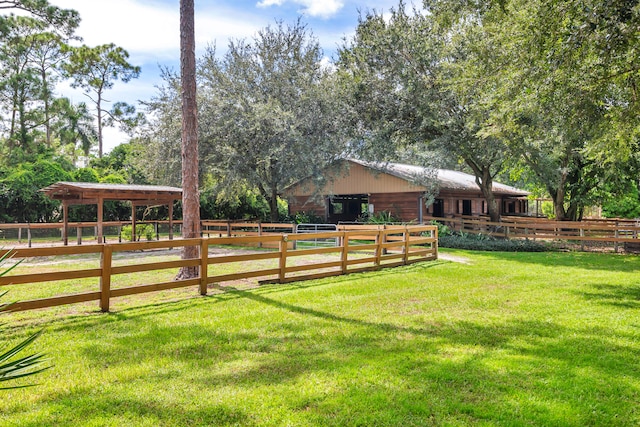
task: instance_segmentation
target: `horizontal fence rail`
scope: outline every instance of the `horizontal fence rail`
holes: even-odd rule
[[[35,243],[54,243],[58,241],[64,241],[64,223],[0,223],[0,242],[16,242],[21,245],[25,241],[30,248]],[[223,237],[259,235],[271,233],[295,233],[296,224],[290,223],[272,223],[212,220],[202,220],[201,225],[201,237],[210,237],[214,236]],[[156,220],[150,221],[136,220],[137,227],[152,226],[153,232],[136,233],[136,241],[149,240],[172,239],[172,234],[176,232],[179,234],[182,224],[182,220],[175,220],[170,223],[168,220]],[[96,240],[98,233],[98,224],[94,222],[68,222],[69,237],[75,233],[78,246],[87,241]],[[104,221],[103,226],[103,243],[118,241],[119,243],[127,240],[123,235],[123,228],[132,226],[132,221]],[[129,233],[130,239],[134,236]]]
[[[492,222],[485,216],[457,216],[453,218],[425,218],[425,221],[435,220],[448,226],[454,230],[472,234],[483,234],[493,236],[497,238],[543,240],[555,240],[576,243],[583,249],[587,246],[603,245],[611,248],[618,253],[622,248],[630,252],[640,252],[640,221],[620,219],[589,219],[578,222],[556,221],[540,218],[512,216],[503,216],[500,222]],[[296,224],[288,223],[270,223],[223,220],[202,220],[201,237],[238,237],[261,236],[273,234],[293,234],[296,230]],[[0,247],[26,243],[32,248],[32,243],[40,245],[49,245],[56,244],[63,239],[62,223],[6,223],[0,225]],[[78,246],[86,242],[97,243],[97,223],[93,222],[69,223],[70,236],[75,232]],[[139,226],[151,226],[154,233],[137,236],[138,241],[149,239],[153,240],[170,239],[169,221],[136,221]],[[131,222],[123,221],[104,222],[104,243],[122,242],[127,240],[122,236],[122,227],[131,226]],[[341,224],[337,226],[339,231],[386,229],[404,226],[360,224]],[[277,242],[263,242],[257,241],[256,247],[277,249]],[[175,220],[173,232],[180,233],[181,221]],[[324,245],[334,244],[335,240],[325,240]],[[305,239],[293,242],[305,245]]]
[[[284,283],[379,269],[438,259],[437,227],[430,225],[397,227],[382,229],[363,229],[316,233],[292,234],[270,234],[258,236],[226,237],[216,237],[107,244],[80,246],[7,249],[0,250],[0,256],[10,251],[13,261],[26,259],[82,255],[93,255],[99,258],[99,267],[42,273],[23,273],[29,269],[19,266],[0,278],[0,287],[40,284],[44,288],[48,282],[64,281],[72,282],[83,279],[93,279],[92,289],[77,293],[60,295],[17,302],[12,307],[13,311],[29,310],[90,301],[99,301],[101,310],[109,311],[112,298],[191,286],[198,287],[200,294],[207,295],[208,285],[251,278],[262,278],[264,283]],[[114,254],[187,247],[199,246],[200,257],[196,258],[157,262],[146,262],[123,265],[114,262]],[[169,280],[158,283],[137,283],[133,286],[121,287],[112,286],[115,278],[121,275],[179,268],[184,267],[198,267],[199,277],[181,280]],[[253,253],[233,254],[215,254],[215,248],[224,245],[258,247],[274,247]],[[310,238],[321,239],[331,238],[338,240],[338,245],[329,247],[297,247],[296,242]],[[239,264],[242,271],[230,271],[227,267]]]
[[[576,222],[520,217],[502,217],[501,222],[491,222],[488,218],[482,217],[463,216],[454,218],[428,218],[448,226],[453,230],[471,234],[484,234],[499,238],[516,239],[547,240],[557,240],[578,243],[583,250],[585,243],[610,245],[617,253],[622,246],[629,251],[640,251],[640,222],[633,220],[585,220]]]

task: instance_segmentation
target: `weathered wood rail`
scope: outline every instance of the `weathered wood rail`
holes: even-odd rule
[[[100,258],[100,268],[80,269],[67,271],[29,274],[18,268],[0,278],[0,287],[42,283],[86,279],[95,279],[93,289],[79,293],[22,301],[11,307],[14,312],[98,300],[102,311],[109,311],[111,299],[123,296],[191,286],[198,288],[201,295],[206,295],[208,286],[212,284],[251,278],[262,278],[266,281],[283,283],[320,278],[410,264],[419,261],[434,260],[438,257],[437,226],[410,226],[379,230],[368,229],[309,234],[273,234],[260,236],[222,237],[157,241],[16,249],[11,251],[14,259],[89,254],[98,254]],[[177,248],[187,246],[199,246],[201,255],[195,259],[140,263],[130,265],[114,265],[113,258],[114,253],[147,250]],[[199,267],[199,277],[183,280],[175,280],[159,283],[142,283],[122,288],[111,288],[112,280],[116,275],[180,268],[182,267]],[[275,244],[278,249],[256,253],[212,256],[209,250],[211,246],[228,245],[239,246]],[[339,245],[331,247],[294,249],[294,242],[311,237],[319,238],[337,238]],[[222,274],[216,267],[231,263],[243,263],[249,266],[249,270]],[[334,260],[316,259],[295,265],[289,262],[297,257],[334,254]],[[275,260],[275,265],[268,268],[259,267],[257,260]],[[0,251],[0,255],[10,251],[5,249]]]
[[[609,244],[617,253],[621,247],[630,248],[637,246],[640,248],[640,224],[634,220],[586,220],[577,222],[561,221],[523,217],[503,217],[500,222],[492,222],[484,217],[463,216],[454,218],[429,218],[429,220],[435,220],[448,226],[454,230],[472,234],[485,234],[500,238],[515,239],[548,240],[556,240],[574,242],[580,244],[583,250],[585,243]]]
[[[268,233],[294,233],[295,224],[289,223],[272,223],[248,222],[225,220],[203,220],[201,224],[201,236],[224,236],[228,237],[242,235],[262,235]],[[64,241],[63,223],[0,223],[0,241],[16,242],[20,244],[24,242],[30,247],[38,240],[36,234],[43,231],[49,233],[49,243],[58,239],[52,236],[53,232],[59,233],[59,241]],[[97,238],[97,222],[68,222],[68,228],[71,234],[75,234],[78,246],[89,240],[94,242]],[[137,226],[150,225],[154,228],[153,237],[156,241],[161,239],[161,234],[165,234],[172,241],[174,233],[180,234],[181,220],[171,221],[174,229],[170,229],[170,223],[166,220],[154,220],[152,221],[136,221]],[[122,228],[126,226],[132,226],[132,221],[108,221],[103,223],[104,232],[103,243],[116,241],[120,243],[124,240],[122,236]],[[144,236],[137,235],[137,241],[144,240]]]

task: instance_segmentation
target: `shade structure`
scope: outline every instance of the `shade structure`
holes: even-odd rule
[[[182,188],[163,186],[96,183],[72,182],[58,182],[39,190],[53,200],[58,200],[62,201],[64,226],[63,233],[64,244],[68,245],[68,207],[72,205],[87,205],[94,204],[98,206],[97,231],[98,242],[103,242],[103,207],[105,201],[129,201],[132,206],[132,232],[135,237],[135,225],[136,219],[135,210],[136,206],[145,206],[168,205],[169,211],[170,238],[172,238],[173,222],[173,203],[182,198]]]

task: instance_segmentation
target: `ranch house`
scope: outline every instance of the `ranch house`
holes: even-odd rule
[[[451,217],[463,215],[482,215],[487,213],[486,202],[472,175],[456,171],[441,169],[437,170],[437,194],[434,201],[427,206],[425,194],[434,186],[421,184],[430,174],[426,169],[416,166],[392,163],[380,164],[351,159],[346,159],[336,163],[327,168],[321,180],[310,177],[302,180],[287,188],[284,195],[289,204],[289,213],[305,212],[314,214],[324,218],[328,223],[353,222],[365,214],[390,213],[395,217],[407,222],[412,221],[422,222],[426,217]],[[493,182],[493,189],[502,214],[509,215],[525,215],[528,210],[527,192],[501,183]]]

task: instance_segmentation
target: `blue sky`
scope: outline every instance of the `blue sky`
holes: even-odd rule
[[[142,71],[139,79],[126,83],[118,83],[105,97],[111,101],[123,101],[136,104],[138,100],[147,100],[156,93],[155,86],[161,83],[159,75],[160,66],[167,66],[179,70],[179,0],[49,0],[58,7],[77,10],[82,18],[77,34],[83,38],[83,43],[93,46],[112,42],[128,51],[131,63],[141,67]],[[215,44],[219,52],[225,52],[229,39],[252,38],[258,30],[281,20],[286,23],[293,23],[299,15],[318,39],[327,58],[333,57],[343,38],[352,36],[357,24],[358,13],[373,10],[385,13],[397,4],[398,0],[233,0],[213,1],[195,0],[196,16],[196,35],[197,55],[201,54],[207,45]],[[108,130],[105,135],[105,152],[125,141],[128,137],[114,130]],[[83,94],[66,86],[60,86],[61,93],[77,102],[85,100]]]

